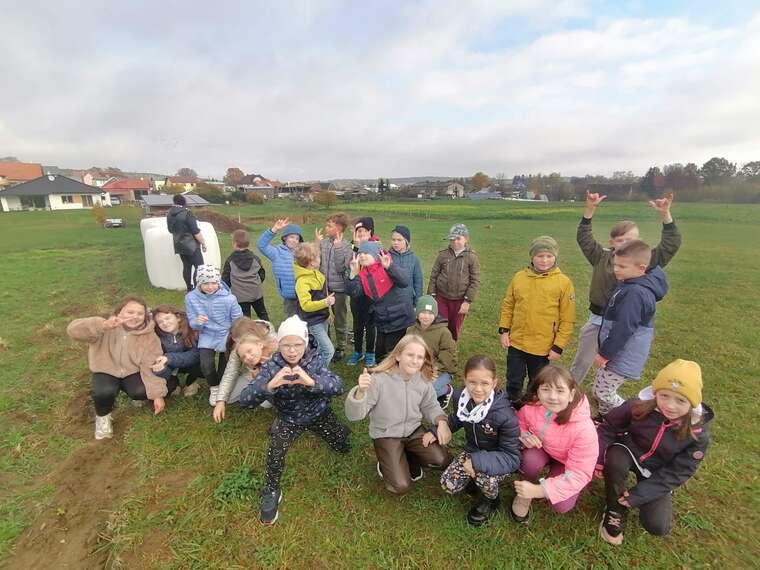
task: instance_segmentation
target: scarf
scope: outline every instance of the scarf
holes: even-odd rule
[[[479,404],[475,405],[471,410],[466,409],[471,398],[466,387],[462,392],[459,400],[457,412],[457,418],[462,421],[475,424],[481,422],[487,415],[494,400],[495,395],[495,391],[492,391],[488,398]]]

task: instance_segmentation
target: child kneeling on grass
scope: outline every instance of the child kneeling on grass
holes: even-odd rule
[[[487,522],[497,511],[499,504],[499,484],[511,473],[517,470],[520,464],[519,429],[517,418],[511,404],[502,391],[497,390],[496,364],[487,356],[476,355],[467,360],[465,367],[464,389],[458,390],[454,397],[454,412],[448,416],[448,425],[452,433],[464,427],[466,440],[464,451],[452,461],[441,476],[441,485],[446,492],[456,494],[465,490],[477,496],[467,516],[468,524],[479,526]],[[436,434],[429,432],[423,436],[423,444],[429,444],[436,440]]]
[[[526,480],[513,483],[517,493],[512,504],[511,513],[514,520],[521,523],[529,523],[532,499],[546,499],[556,513],[566,513],[574,507],[581,492],[592,480],[596,458],[598,454],[598,441],[595,425],[591,418],[589,402],[567,369],[555,364],[549,364],[543,368],[529,385],[528,390],[518,405],[517,415],[520,425],[520,440],[523,446],[520,470]],[[540,474],[547,465],[549,469],[548,477],[539,479]]]
[[[628,400],[605,415],[603,423],[598,428],[600,452],[596,475],[605,479],[606,507],[600,527],[600,536],[608,543],[619,546],[623,541],[623,533],[628,510],[638,506],[641,524],[647,532],[659,536],[668,534],[672,526],[672,493],[692,477],[700,466],[709,444],[708,424],[715,417],[712,409],[702,402],[702,376],[700,366],[695,362],[678,359],[669,364],[658,373],[650,387],[641,391],[638,398]],[[637,482],[633,487],[627,488],[626,481],[631,470],[635,473]]]
[[[113,430],[111,414],[118,393],[121,389],[134,401],[152,400],[155,414],[159,414],[165,407],[164,398],[167,394],[167,382],[152,371],[152,366],[163,352],[145,301],[135,296],[126,296],[114,309],[110,318],[91,317],[73,320],[67,327],[67,335],[74,340],[88,342],[88,365],[92,374],[92,397],[96,411],[95,438],[99,440],[113,437]]]
[[[198,390],[197,379],[202,376],[198,347],[198,333],[190,327],[186,313],[170,305],[165,304],[154,308],[152,312],[155,323],[155,331],[160,340],[164,354],[157,359],[152,368],[155,373],[167,381],[169,394],[173,392],[174,388],[179,386],[179,374],[186,373],[185,386],[183,395],[187,397],[194,396]]]
[[[407,335],[400,340],[389,355],[369,373],[366,368],[359,377],[357,386],[351,389],[345,401],[346,416],[351,421],[359,421],[370,415],[369,431],[377,457],[377,471],[390,492],[401,495],[409,490],[412,482],[423,478],[422,465],[446,467],[451,458],[445,446],[450,441],[451,436],[446,417],[437,401],[432,381],[435,371],[431,354],[422,338],[414,335]],[[421,425],[423,418],[437,427],[438,443],[424,442],[423,437],[425,430]]]
[[[271,437],[267,458],[265,486],[262,492],[260,508],[260,521],[264,524],[273,525],[278,517],[279,504],[283,498],[280,484],[286,454],[293,442],[307,430],[323,438],[332,450],[344,454],[350,451],[350,429],[340,423],[330,407],[330,398],[342,394],[342,380],[330,370],[320,355],[315,345],[309,346],[309,337],[306,323],[296,316],[284,320],[278,331],[279,351],[263,365],[258,375],[240,394],[240,405],[244,407],[256,407],[265,400],[270,402],[278,413],[269,430]]]

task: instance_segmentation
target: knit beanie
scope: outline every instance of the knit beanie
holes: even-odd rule
[[[437,302],[434,297],[429,295],[425,295],[420,297],[417,301],[415,309],[415,315],[418,316],[421,312],[428,311],[432,312],[437,318],[438,314],[438,306]]]
[[[559,249],[556,240],[550,236],[539,236],[532,241],[530,249],[530,257],[531,259],[541,252],[548,252],[557,257]]]
[[[289,235],[293,234],[297,234],[299,237],[299,242],[303,242],[302,230],[300,226],[296,224],[288,224],[283,228],[281,236],[283,240]]]
[[[358,253],[364,253],[372,255],[375,259],[379,258],[380,248],[380,242],[376,241],[364,240],[360,245],[358,249]]]
[[[295,336],[301,338],[306,343],[308,343],[308,327],[307,323],[300,319],[298,315],[294,315],[281,322],[277,334],[277,340],[280,341],[285,337],[290,336]]]
[[[461,236],[469,236],[469,231],[465,224],[459,223],[453,225],[450,229],[446,238],[443,239],[447,240],[451,240]]]
[[[677,359],[666,366],[659,372],[652,383],[652,390],[655,392],[662,389],[667,389],[676,392],[689,400],[692,406],[696,408],[702,403],[702,375],[700,366],[695,362],[681,359]]]
[[[213,265],[207,264],[209,265],[201,265],[197,267],[195,277],[195,282],[197,286],[208,283],[219,282],[221,281],[221,274],[218,268]]]
[[[406,241],[408,245],[411,241],[411,233],[408,227],[403,225],[398,225],[391,231],[400,234]]]
[[[361,228],[364,228],[370,231],[371,234],[374,234],[374,221],[372,217],[362,217],[357,220],[354,224],[354,230]]]

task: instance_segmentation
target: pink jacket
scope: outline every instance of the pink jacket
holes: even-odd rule
[[[554,421],[555,414],[545,409],[540,403],[525,405],[517,413],[521,434],[529,432],[537,436],[543,442],[543,449],[551,458],[565,465],[565,471],[557,476],[540,480],[549,501],[555,504],[576,495],[591,481],[599,452],[597,431],[590,415],[588,398],[584,397],[573,412],[570,419],[566,424],[560,425]]]

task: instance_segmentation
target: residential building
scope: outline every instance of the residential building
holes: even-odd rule
[[[0,162],[0,188],[4,188],[33,180],[42,176],[43,172],[41,165],[33,163],[11,162]]]
[[[62,175],[51,175],[42,176],[30,181],[0,190],[0,204],[4,212],[41,209],[50,210],[64,210],[90,208],[96,205],[110,205],[105,194],[99,188],[79,182]]]
[[[103,190],[109,193],[112,203],[119,202],[133,202],[140,199],[151,191],[151,186],[149,180],[141,179],[128,178],[124,179],[115,179],[108,182],[102,186]]]

